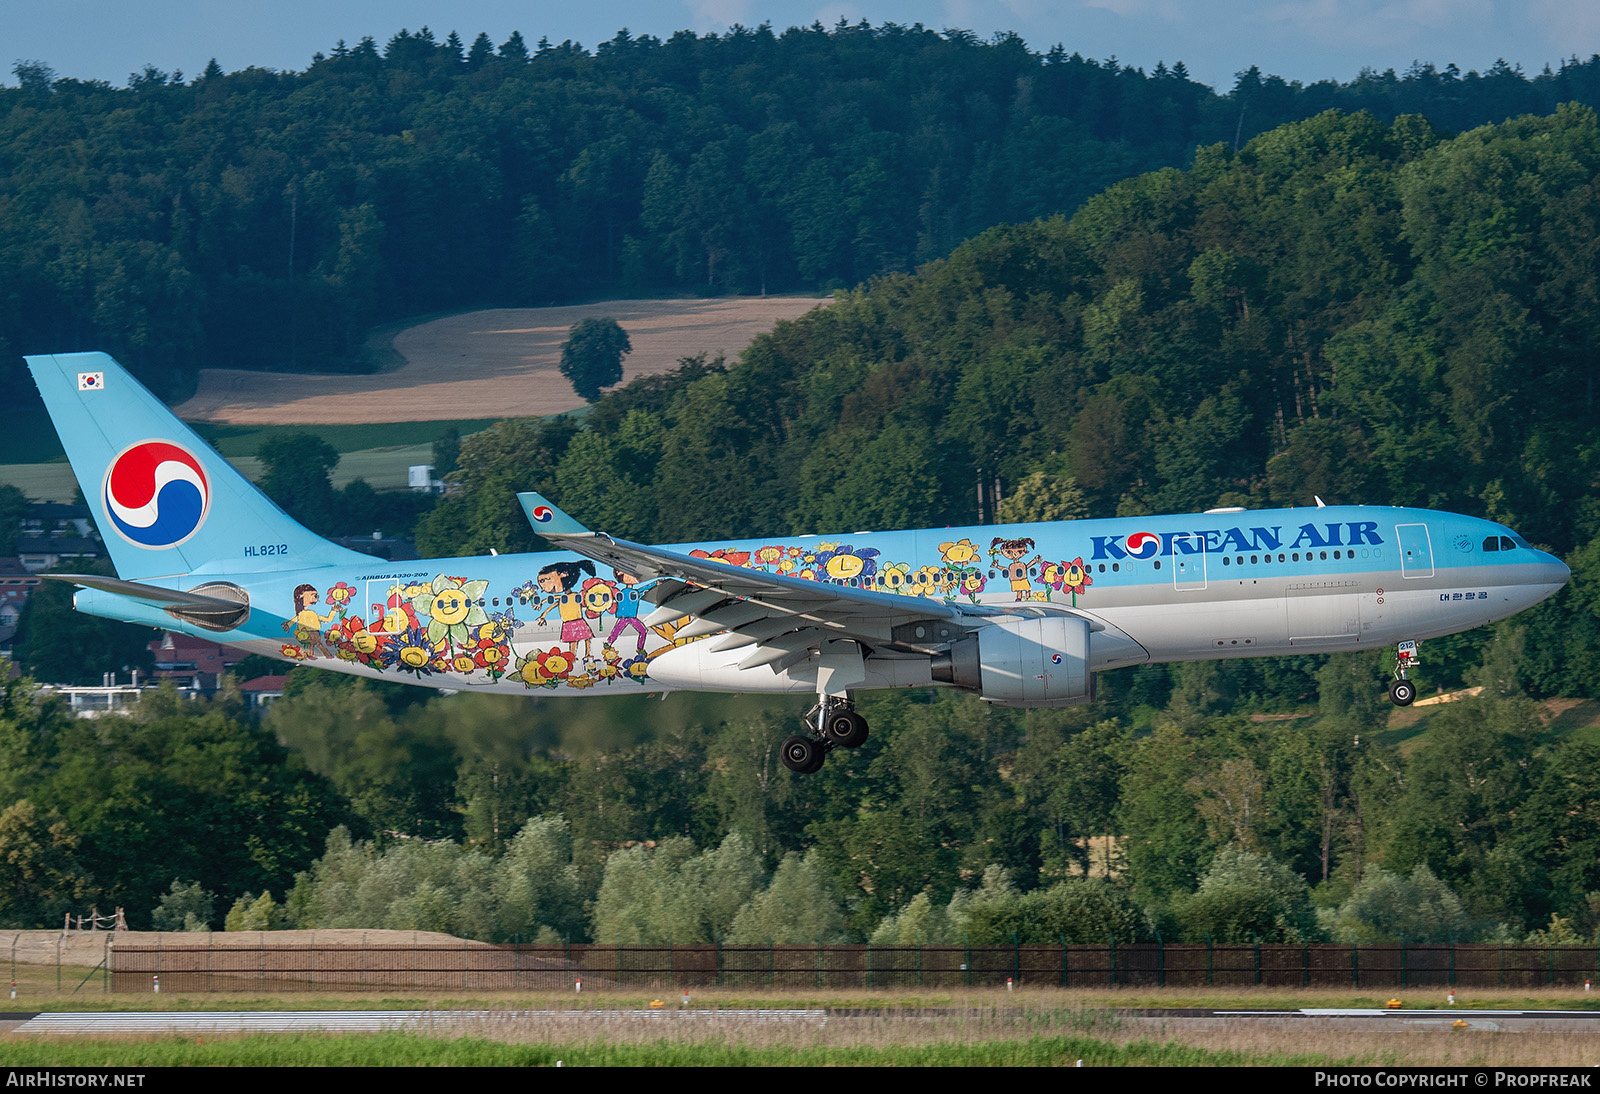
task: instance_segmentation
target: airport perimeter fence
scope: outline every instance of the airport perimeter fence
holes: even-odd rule
[[[1526,988],[1581,985],[1600,976],[1600,950],[1595,946],[1245,944],[1140,944],[881,947],[868,945],[493,945],[476,942],[366,945],[263,944],[249,935],[223,934],[111,947],[109,988],[117,992],[151,992],[156,977],[164,991],[353,991],[407,988],[447,991],[563,991],[650,988],[690,989],[711,987],[812,989],[1005,987],[1140,987],[1259,986],[1378,989],[1417,987]]]

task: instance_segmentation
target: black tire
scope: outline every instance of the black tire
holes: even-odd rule
[[[825,751],[820,743],[808,737],[796,735],[785,739],[780,748],[781,759],[785,766],[796,773],[805,774],[813,773],[821,768],[825,757]]]
[[[853,711],[841,711],[830,716],[825,723],[825,732],[830,741],[836,746],[851,749],[859,747],[866,742],[868,735],[868,726],[865,719]]]
[[[1403,707],[1409,706],[1415,701],[1417,693],[1415,685],[1408,680],[1401,679],[1393,681],[1389,690],[1391,700],[1396,706]]]

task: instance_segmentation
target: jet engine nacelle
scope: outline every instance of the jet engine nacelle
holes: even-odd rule
[[[1093,700],[1093,675],[1089,669],[1090,621],[1070,615],[1049,615],[1040,617],[1009,619],[988,625],[953,644],[948,652],[935,656],[932,669],[934,680],[972,691],[988,701],[1007,706],[1068,706]]]

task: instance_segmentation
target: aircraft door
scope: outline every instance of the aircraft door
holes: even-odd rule
[[[1427,526],[1421,523],[1396,525],[1396,536],[1401,556],[1402,576],[1407,579],[1434,577],[1434,566],[1430,539]]]
[[[368,580],[366,597],[367,629],[373,633],[382,635],[404,632],[411,624],[411,608],[401,595],[400,588],[403,583],[392,579]]]
[[[1192,591],[1203,590],[1206,586],[1206,537],[1201,533],[1175,533],[1170,536],[1174,586],[1178,591]]]

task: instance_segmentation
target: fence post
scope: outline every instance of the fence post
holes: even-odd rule
[[[1456,984],[1456,941],[1454,937],[1453,931],[1451,931],[1449,936],[1450,942],[1450,954],[1449,983],[1452,989]]]
[[[716,978],[715,982],[718,987],[722,986],[723,982],[723,969],[724,965],[723,946],[722,936],[719,934],[716,940]]]
[[[1400,933],[1401,963],[1401,986],[1404,987],[1408,985],[1408,952],[1405,940],[1405,936],[1403,932]]]
[[[823,947],[822,938],[819,934],[817,938],[816,963],[816,986],[820,989],[823,985]]]
[[[1068,986],[1069,977],[1068,956],[1067,943],[1064,932],[1058,932],[1061,948],[1061,986],[1064,987]]]
[[[366,931],[361,934],[361,954],[362,958],[361,967],[361,986],[364,991],[367,985],[368,952],[367,948]]]
[[[964,930],[963,934],[964,942],[964,960],[963,969],[965,973],[965,985],[970,987],[972,982],[972,963],[970,937]]]
[[[769,955],[769,988],[775,986],[775,966],[773,941],[770,934],[768,939]]]
[[[1158,956],[1158,986],[1164,986],[1164,943],[1161,933],[1157,930]]]
[[[214,931],[208,931],[207,970],[207,990],[209,994],[213,989],[213,965]]]
[[[469,944],[469,940],[463,938],[463,957],[462,980],[462,988],[464,992],[468,989],[470,959]]]
[[[1118,982],[1117,974],[1116,953],[1116,945],[1114,932],[1108,932],[1110,942],[1109,951],[1111,986],[1117,986]]]
[[[874,986],[873,979],[872,951],[870,937],[868,934],[866,943],[865,958],[866,987],[869,989]]]
[[[1020,942],[1017,934],[1014,930],[1012,933],[1014,952],[1013,973],[1013,983],[1020,983]]]
[[[1309,987],[1310,978],[1309,973],[1309,947],[1304,933],[1302,930],[1302,987]]]
[[[622,984],[622,944],[619,930],[617,934],[616,952],[617,974],[617,982],[619,986]]]
[[[1254,981],[1258,987],[1261,983],[1261,945],[1259,936],[1256,932],[1252,931],[1252,935],[1254,939]]]
[[[674,952],[671,933],[668,930],[667,935],[668,961],[668,986],[671,987],[674,983]]]
[[[1498,962],[1499,966],[1498,975],[1498,983],[1500,987],[1504,987],[1504,942],[1499,943]]]
[[[1209,930],[1206,933],[1207,957],[1207,985],[1211,986],[1213,982],[1214,959],[1213,940]]]

